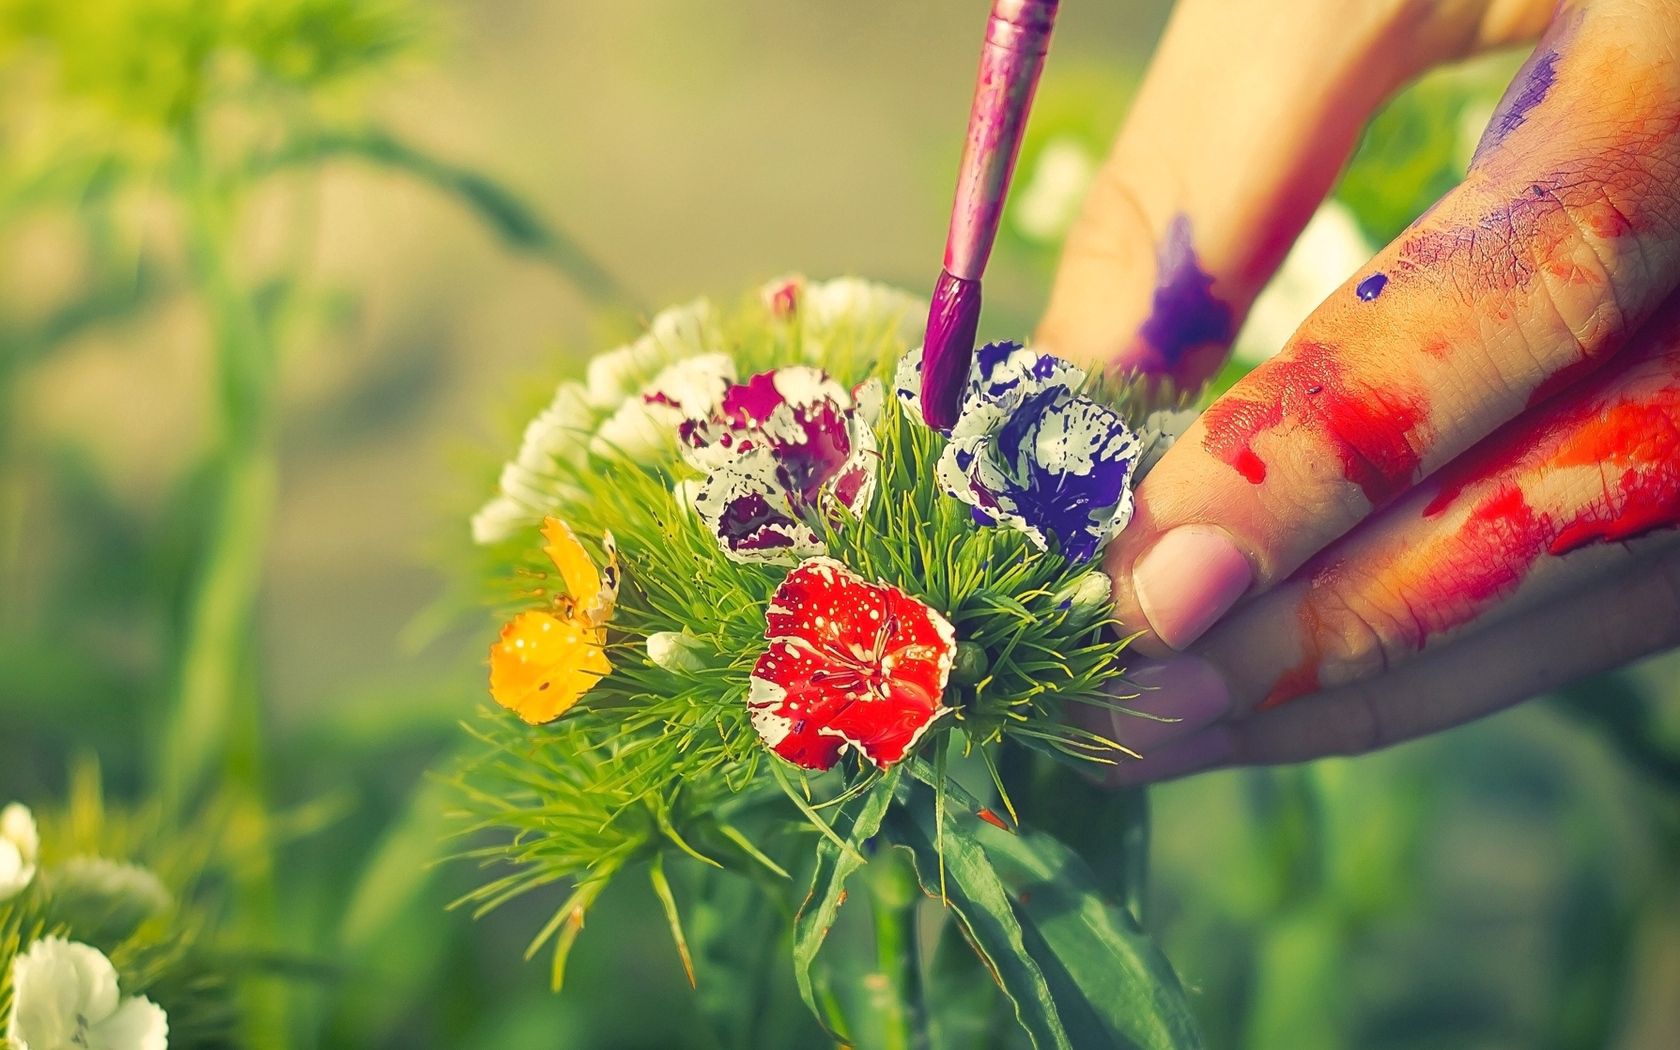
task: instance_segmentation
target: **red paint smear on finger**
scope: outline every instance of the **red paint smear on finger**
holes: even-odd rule
[[[1349,382],[1350,370],[1332,345],[1305,341],[1251,375],[1204,413],[1206,451],[1231,466],[1250,484],[1264,483],[1268,466],[1254,446],[1257,436],[1299,429],[1315,437],[1318,447],[1338,459],[1344,478],[1357,485],[1374,506],[1383,503],[1413,483],[1420,460],[1414,437],[1426,414],[1420,397],[1410,394],[1376,390]]]
[[[1545,407],[1535,419],[1509,427],[1448,471],[1437,494],[1422,511],[1425,520],[1462,507],[1463,519],[1430,535],[1390,545],[1367,558],[1341,547],[1337,562],[1323,561],[1298,609],[1304,657],[1279,677],[1259,706],[1264,710],[1319,690],[1327,656],[1342,638],[1357,637],[1371,628],[1349,611],[1358,608],[1388,609],[1394,635],[1384,640],[1391,646],[1422,650],[1432,637],[1463,627],[1515,592],[1544,559],[1562,557],[1595,544],[1624,542],[1658,530],[1680,528],[1680,310],[1651,342],[1668,348],[1634,354],[1616,373],[1586,385]],[[1563,506],[1546,505],[1543,482],[1568,471],[1600,473],[1603,488]],[[1358,575],[1339,569],[1348,557],[1359,558]]]

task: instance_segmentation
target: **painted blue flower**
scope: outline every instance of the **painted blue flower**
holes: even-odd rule
[[[1021,530],[1042,550],[1053,542],[1072,561],[1093,558],[1129,521],[1132,513],[1131,478],[1143,452],[1142,443],[1116,412],[1077,392],[1086,379],[1082,370],[1053,356],[1035,353],[1015,343],[995,343],[981,348],[975,355],[961,410],[935,471],[942,490],[970,505],[975,519],[982,524],[1001,524]],[[920,354],[913,353],[901,364],[896,384],[899,396],[913,410]]]

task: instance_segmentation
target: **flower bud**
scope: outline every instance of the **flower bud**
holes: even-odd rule
[[[704,668],[707,648],[699,639],[685,631],[663,631],[649,635],[646,642],[647,655],[651,663],[663,669],[674,672],[694,672]]]
[[[1067,612],[1069,620],[1077,623],[1097,619],[1108,613],[1112,604],[1112,579],[1101,570],[1092,570],[1074,579],[1055,594],[1054,599],[1056,608]]]

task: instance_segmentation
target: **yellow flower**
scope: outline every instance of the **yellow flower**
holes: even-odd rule
[[[543,524],[544,551],[557,570],[567,593],[555,600],[552,611],[533,610],[520,613],[506,625],[490,653],[490,689],[493,699],[533,725],[558,719],[612,669],[605,653],[606,628],[618,596],[619,570],[616,550],[610,533],[604,537],[606,565],[600,570],[571,529],[557,518],[548,517]]]

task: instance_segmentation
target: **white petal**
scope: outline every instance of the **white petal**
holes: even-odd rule
[[[800,298],[799,307],[803,351],[808,359],[823,360],[839,341],[836,337],[843,332],[852,335],[852,341],[866,344],[859,349],[871,351],[887,348],[900,352],[918,343],[925,328],[928,307],[927,300],[893,287],[852,276],[807,285]]]
[[[89,1050],[166,1050],[168,1030],[167,1016],[162,1009],[144,997],[127,999],[119,1009],[102,1021],[90,1026],[86,1045]]]
[[[39,939],[13,961],[13,1013],[7,1037],[34,1050],[51,1050],[72,1045],[83,1021],[102,1020],[116,1011],[118,1003],[117,976],[108,959],[101,952],[84,944],[51,937]]]
[[[663,669],[673,671],[697,671],[705,666],[703,655],[705,650],[704,643],[687,631],[663,631],[650,634],[646,641],[646,650],[650,662]]]
[[[34,864],[38,856],[39,846],[38,830],[30,810],[21,803],[13,802],[0,810],[0,839],[14,843],[26,863]]]
[[[0,838],[0,903],[20,894],[32,881],[35,871],[34,865],[26,864],[17,846],[9,841]]]
[[[639,396],[627,400],[603,422],[588,444],[591,454],[603,459],[623,459],[635,462],[649,462],[674,441],[674,429],[681,420],[680,415],[666,405],[646,403]]]
[[[483,506],[471,519],[472,537],[475,544],[486,545],[506,540],[525,528],[534,525],[539,518],[521,503],[505,495],[498,495]]]

